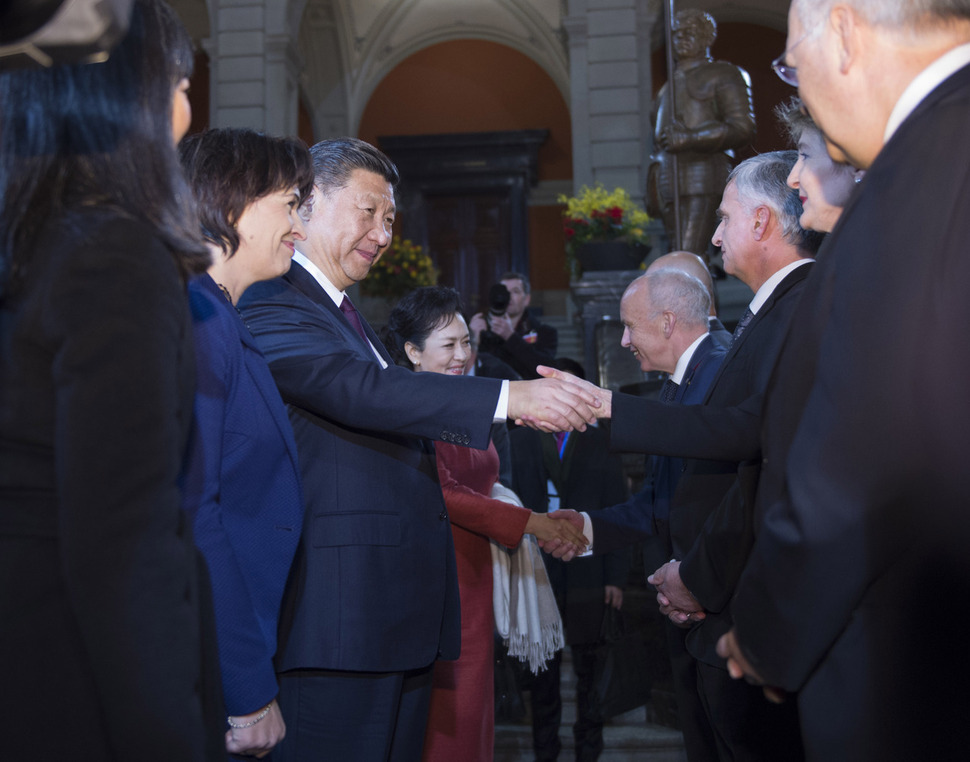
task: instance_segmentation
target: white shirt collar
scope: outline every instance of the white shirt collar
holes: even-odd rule
[[[887,123],[884,135],[884,143],[888,142],[900,125],[936,87],[957,71],[970,63],[970,42],[952,49],[937,59],[913,79],[901,95],[894,108]]]
[[[801,258],[777,271],[765,281],[756,293],[749,305],[752,314],[756,314],[771,295],[775,289],[787,275],[798,267],[805,265],[815,260],[808,258]]]
[[[292,257],[293,261],[301,265],[319,284],[333,301],[335,305],[339,308],[346,294],[335,287],[318,267],[304,255],[297,250]],[[380,363],[382,367],[387,368],[387,363],[368,338],[368,342],[375,356]]]
[[[706,332],[698,337],[682,354],[678,360],[674,372],[671,377],[672,381],[679,385],[682,381],[694,353],[699,346],[710,333]]]
[[[292,260],[300,264],[314,278],[330,297],[338,308],[346,294],[342,291],[338,290],[329,280],[319,267],[299,251],[295,251]]]

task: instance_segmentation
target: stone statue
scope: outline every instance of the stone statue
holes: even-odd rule
[[[707,12],[691,9],[675,13],[672,25],[673,49],[677,61],[673,76],[674,98],[672,107],[669,81],[662,87],[656,102],[654,142],[655,146],[648,171],[647,212],[663,219],[671,247],[676,249],[673,170],[675,155],[679,180],[681,248],[706,258],[707,248],[717,223],[716,212],[734,157],[733,150],[749,144],[756,134],[749,74],[739,66],[711,59],[710,48],[716,37],[715,19]]]

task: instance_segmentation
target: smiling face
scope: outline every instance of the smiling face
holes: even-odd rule
[[[391,229],[395,214],[393,186],[380,175],[364,169],[354,169],[346,185],[325,196],[316,186],[301,211],[306,226],[307,242],[300,250],[319,267],[335,287],[342,291],[365,278],[373,264],[379,259],[391,240]]]
[[[798,191],[804,209],[799,221],[803,228],[824,232],[830,232],[837,221],[853,190],[855,183],[854,170],[851,166],[834,162],[826,149],[825,142],[820,132],[812,129],[804,129],[798,141],[798,159],[788,177],[788,185]]]
[[[676,365],[676,359],[671,368],[667,356],[668,343],[665,339],[664,330],[664,313],[651,314],[654,310],[649,297],[649,290],[644,281],[640,281],[629,288],[622,298],[620,308],[621,319],[624,325],[624,330],[621,340],[621,346],[629,349],[638,361],[643,371],[659,371],[674,372]]]
[[[276,278],[289,270],[296,240],[304,240],[305,236],[302,222],[297,212],[299,204],[299,189],[295,186],[289,189],[273,192],[252,202],[245,208],[236,225],[240,243],[236,252],[228,261],[230,267],[240,270],[245,269],[249,283]]]
[[[416,371],[432,372],[450,375],[463,375],[471,352],[469,330],[463,317],[456,313],[447,323],[436,327],[426,339],[424,348],[420,349],[410,342],[405,343],[405,350]]]

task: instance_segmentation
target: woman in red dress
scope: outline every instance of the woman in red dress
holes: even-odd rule
[[[438,441],[436,447],[438,471],[452,527],[461,599],[461,657],[456,661],[440,661],[435,664],[430,712],[425,738],[423,759],[444,762],[492,762],[494,739],[492,566],[489,539],[514,548],[527,532],[543,540],[561,539],[579,545],[585,544],[581,536],[547,516],[488,497],[498,479],[499,461],[493,444],[485,452]],[[386,346],[398,364],[417,371],[462,375],[471,356],[469,333],[457,291],[446,287],[423,287],[408,294],[391,313],[385,334]]]

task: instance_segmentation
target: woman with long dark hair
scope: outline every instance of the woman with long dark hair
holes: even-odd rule
[[[196,760],[225,758],[209,583],[179,499],[178,479],[192,416],[194,366],[185,281],[210,263],[174,149],[191,118],[186,93],[194,59],[190,40],[174,12],[160,0],[134,0],[129,32],[105,62],[0,73],[0,530],[0,716],[5,720],[4,755],[17,759]]]
[[[223,688],[228,717],[226,745],[230,753],[263,757],[282,739],[286,729],[276,701],[278,690],[273,661],[282,593],[301,532],[303,507],[297,451],[287,412],[262,353],[236,311],[235,302],[252,283],[277,277],[289,270],[295,242],[306,238],[297,210],[313,186],[313,168],[308,148],[296,139],[270,137],[248,129],[215,129],[185,138],[180,145],[180,157],[199,205],[202,228],[214,260],[206,272],[190,282],[189,289],[196,346],[197,380],[195,419],[184,481],[185,507],[192,517],[196,540],[208,563],[213,583]]]

